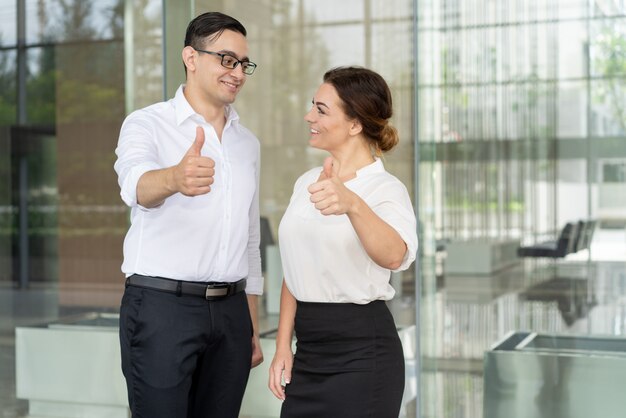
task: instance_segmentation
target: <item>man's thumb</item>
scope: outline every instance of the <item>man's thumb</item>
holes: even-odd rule
[[[201,155],[201,151],[205,141],[205,136],[204,131],[202,127],[198,126],[196,129],[196,136],[194,142],[187,152],[187,155],[192,155],[199,156]]]

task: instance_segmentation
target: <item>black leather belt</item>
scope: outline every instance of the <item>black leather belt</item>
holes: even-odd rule
[[[193,282],[176,280],[164,278],[133,274],[126,279],[126,285],[163,291],[173,293],[179,295],[186,295],[201,296],[208,300],[221,299],[244,291],[246,287],[246,278],[242,279],[236,282]]]

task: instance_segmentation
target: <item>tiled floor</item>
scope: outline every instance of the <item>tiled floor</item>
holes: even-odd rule
[[[420,360],[422,369],[422,413],[425,418],[483,418],[483,389],[482,360],[484,352],[511,330],[530,330],[538,332],[581,335],[626,335],[626,236],[623,230],[598,230],[592,246],[593,263],[587,262],[587,253],[576,254],[558,262],[530,260],[491,276],[452,276],[439,278],[437,289],[423,298],[421,334],[423,356]],[[34,286],[29,290],[21,291],[8,287],[0,287],[0,418],[24,417],[27,412],[27,402],[15,399],[15,372],[14,331],[15,326],[47,322],[72,313],[57,307],[57,292],[55,288]],[[412,324],[415,312],[409,288],[408,294],[391,302],[390,306],[398,324]],[[262,315],[262,329],[273,329],[277,322],[277,315]],[[415,417],[415,402],[407,406],[407,417]],[[415,385],[415,381],[408,381],[407,385]]]

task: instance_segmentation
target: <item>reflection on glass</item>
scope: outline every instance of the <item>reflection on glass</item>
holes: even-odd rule
[[[28,66],[26,86],[27,96],[26,104],[27,108],[27,119],[30,124],[41,124],[54,125],[56,118],[56,75],[55,50],[52,46],[42,48],[29,48],[27,51],[27,68]]]
[[[11,280],[13,272],[13,262],[12,239],[15,232],[13,226],[15,208],[12,201],[11,167],[11,139],[10,126],[14,124],[16,120],[16,58],[15,51],[0,51],[0,282],[6,282]]]
[[[124,115],[125,104],[124,83],[124,47],[121,41],[66,44],[56,46],[57,62],[57,117],[56,124],[57,138],[59,205],[59,261],[60,301],[65,305],[118,307],[121,278],[120,265],[121,257],[120,250],[127,225],[126,211],[119,197],[119,191],[114,173],[111,169],[115,156],[113,152]],[[99,289],[91,293],[85,289]]]
[[[411,1],[403,0],[388,0],[386,1],[373,1],[367,2],[367,7],[371,8],[370,15],[377,20],[389,20],[395,24],[399,23],[403,21],[412,25],[413,4]],[[405,34],[399,26],[397,26],[396,31],[398,35]]]
[[[576,8],[569,13],[580,13],[580,9],[584,7],[579,1],[576,5],[574,0],[563,0],[547,2],[541,2],[530,0],[515,0],[507,3],[495,2],[446,1],[436,6],[429,4],[424,5],[425,13],[429,14],[430,21],[437,24],[433,27],[456,28],[460,26],[467,27],[487,26],[505,24],[525,24],[537,22],[544,22],[554,19],[559,11],[558,3],[563,3],[567,9]]]
[[[623,16],[626,10],[626,5],[622,2],[610,2],[595,1],[588,3],[589,13],[592,17],[600,18],[599,17],[619,16]]]
[[[124,1],[120,0],[27,0],[26,5],[26,44],[34,44],[44,42],[82,41],[87,40],[118,38],[122,36],[124,5]]]
[[[366,42],[365,33],[366,30],[364,24],[347,24],[345,25],[316,27],[316,32],[321,39],[322,43],[327,46],[329,64],[332,67],[343,65],[366,65],[367,55],[364,54]]]
[[[588,14],[589,3],[576,0],[559,0],[558,5],[558,14],[561,19],[581,19],[585,18]]]
[[[576,81],[570,82],[564,81],[559,83],[558,100],[558,121],[557,136],[559,139],[582,138],[587,135],[587,115],[588,103],[587,84],[583,81]]]
[[[13,268],[12,266],[13,262],[11,246],[13,233],[13,206],[11,200],[11,174],[10,139],[9,129],[0,125],[0,284],[11,280]]]
[[[556,27],[558,31],[558,77],[561,79],[581,79],[587,76],[588,43],[587,24],[583,19],[579,21],[568,21],[559,23]]]
[[[2,23],[0,26],[0,46],[12,46],[16,44],[17,40],[17,2],[14,0],[0,0],[0,22]]]
[[[20,287],[27,287],[38,282],[57,282],[58,276],[58,202],[56,150],[57,144],[53,125],[34,127],[16,127],[11,131],[12,151],[12,164],[14,171],[11,192],[13,206],[17,211],[14,221],[13,247],[18,249],[20,262],[15,265],[15,280],[19,282]]]
[[[623,260],[626,249],[623,228],[626,223],[624,188],[621,173],[626,156],[623,138],[626,132],[625,72],[623,61],[624,17],[589,20],[589,16],[618,16],[624,13],[623,3],[601,2],[516,0],[507,4],[489,1],[428,3],[418,3],[418,49],[422,54],[418,73],[420,85],[417,94],[422,179],[431,176],[435,183],[434,197],[421,200],[421,212],[434,219],[424,227],[426,237],[433,226],[439,243],[436,249],[436,286],[425,281],[423,287],[429,291],[422,299],[422,326],[438,324],[422,332],[426,369],[452,380],[455,374],[468,379],[476,373],[481,380],[483,352],[510,330],[574,334],[624,334],[624,266],[608,260]],[[511,237],[530,243],[551,238],[567,222],[591,219],[613,229],[597,228],[591,247],[560,260],[517,260],[517,267],[488,275],[455,277],[445,272],[448,261],[445,243],[470,237],[495,238]],[[446,390],[448,383],[424,374],[424,408],[431,417],[482,417],[482,387],[468,385],[459,393]],[[587,260],[601,257],[605,261],[590,265]],[[597,173],[612,180],[604,183]],[[434,154],[436,161],[430,165],[428,158]]]
[[[618,77],[626,77],[626,19],[623,18],[619,19],[611,19],[594,21],[590,29],[590,51],[591,75],[605,78]]]
[[[0,51],[0,126],[9,126],[15,123],[17,119],[17,87],[16,82],[17,78],[16,73],[16,53],[13,49],[6,51]]]
[[[592,136],[622,136],[626,134],[626,86],[625,79],[620,77],[613,77],[605,80],[591,81],[591,127]]]
[[[132,47],[125,50],[126,81],[127,108],[126,112],[147,106],[163,99],[163,45],[162,36],[163,32],[162,23],[162,5],[160,0],[132,1],[132,26],[126,28],[128,36],[132,36]]]
[[[321,24],[340,21],[347,22],[364,22],[365,17],[363,0],[343,0],[339,2],[334,0],[304,0],[305,23]]]

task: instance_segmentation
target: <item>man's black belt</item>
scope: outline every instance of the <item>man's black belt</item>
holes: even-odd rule
[[[163,291],[173,293],[179,295],[186,295],[201,296],[208,300],[221,299],[244,291],[246,287],[246,278],[242,279],[236,282],[193,282],[133,274],[126,279],[126,285]]]

